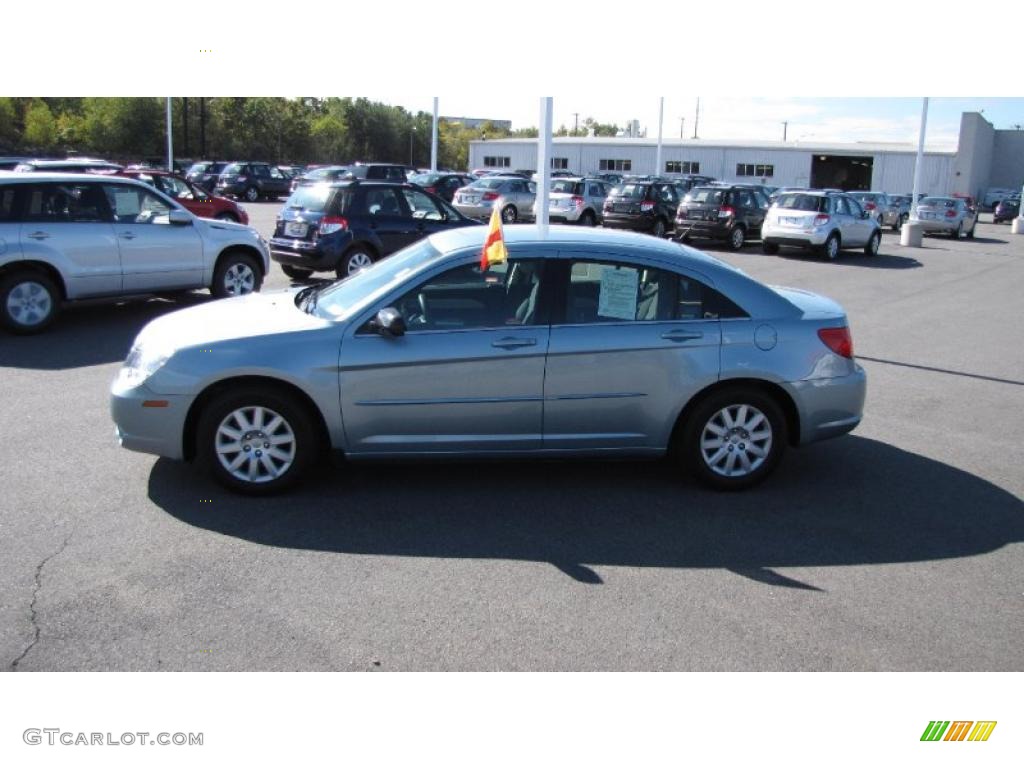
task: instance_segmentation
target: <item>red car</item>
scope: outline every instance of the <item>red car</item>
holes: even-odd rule
[[[192,213],[200,217],[231,221],[247,225],[250,220],[244,207],[231,200],[210,194],[178,175],[159,170],[149,169],[131,169],[121,171],[118,175],[136,179],[149,184],[175,200]]]

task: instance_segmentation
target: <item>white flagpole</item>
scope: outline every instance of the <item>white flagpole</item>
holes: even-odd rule
[[[167,143],[167,168],[169,172],[173,173],[173,156],[172,133],[172,104],[171,97],[166,97],[166,121]]]

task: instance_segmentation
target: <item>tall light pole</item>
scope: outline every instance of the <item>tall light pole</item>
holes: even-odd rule
[[[552,150],[553,97],[540,97],[540,104],[538,149],[537,160],[537,167],[536,220],[541,237],[546,237],[548,232],[549,216],[549,195],[550,161]]]
[[[434,96],[433,101],[432,141],[431,156],[431,162],[430,166],[431,172],[437,172],[438,138],[438,97]]]
[[[166,119],[167,141],[167,168],[169,172],[173,172],[173,154],[172,131],[172,101],[171,97],[166,97]]]
[[[919,221],[917,209],[920,178],[923,162],[923,151],[927,120],[928,104],[929,100],[926,96],[923,100],[917,152],[912,187],[910,219],[902,228],[900,236],[900,244],[906,246],[921,247],[923,242],[923,230]]]
[[[693,138],[698,140],[698,130],[700,107],[700,100],[697,96],[696,105],[695,116],[694,131]]]
[[[416,132],[416,126],[412,125],[410,130],[409,139],[409,165],[413,167],[413,146],[414,136]]]
[[[782,124],[784,129],[783,132],[783,142],[786,142],[787,138],[788,128],[788,121],[783,121]]]
[[[664,97],[660,97],[659,106],[658,137],[656,155],[655,169],[654,173],[659,176],[662,172],[662,165],[661,161],[662,155],[662,140],[663,118]]]
[[[684,133],[685,117],[680,117],[680,139],[684,139]]]

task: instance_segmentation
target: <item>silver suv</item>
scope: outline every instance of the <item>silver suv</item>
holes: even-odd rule
[[[858,201],[846,194],[821,191],[782,192],[770,208],[762,228],[762,246],[765,253],[778,253],[780,245],[795,246],[820,252],[830,259],[835,259],[841,249],[862,248],[867,255],[877,255],[882,233],[878,223],[867,211],[861,208]]]
[[[894,231],[899,231],[902,224],[901,219],[901,211],[899,205],[895,202],[884,192],[868,191],[857,191],[848,193],[861,204],[862,208],[870,213],[878,222],[880,227],[890,226]]]
[[[593,178],[567,177],[554,179],[550,182],[549,205],[549,220],[553,223],[576,223],[586,226],[594,226],[600,221],[604,203],[611,186],[599,179]],[[536,200],[531,209],[533,220],[537,215],[537,205]]]
[[[0,324],[17,334],[41,332],[55,320],[63,301],[208,287],[217,298],[258,291],[270,264],[267,244],[254,229],[240,224],[199,218],[151,186],[128,178],[75,174],[0,172]]]

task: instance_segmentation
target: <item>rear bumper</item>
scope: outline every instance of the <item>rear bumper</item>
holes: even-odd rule
[[[724,240],[728,238],[734,227],[734,222],[720,223],[716,221],[680,219],[676,218],[675,223],[675,231],[678,236],[684,236],[720,240]]]
[[[866,374],[859,365],[855,365],[854,373],[841,377],[803,380],[785,384],[796,405],[800,421],[799,445],[806,444],[848,433],[858,426],[862,418],[866,392]]]
[[[653,230],[658,217],[650,214],[625,214],[610,212],[603,213],[602,225],[607,228],[622,229],[645,232],[649,232]]]
[[[761,238],[765,243],[802,247],[814,247],[823,245],[832,231],[827,228],[815,228],[801,229],[794,227],[782,227],[766,224],[762,226]]]
[[[334,271],[337,267],[344,251],[352,240],[351,236],[340,239],[331,235],[313,242],[309,242],[284,238],[270,238],[271,259],[278,263],[315,271]]]
[[[925,220],[919,219],[914,223],[919,224],[923,232],[954,232],[961,223],[958,219],[951,222],[940,220]]]

